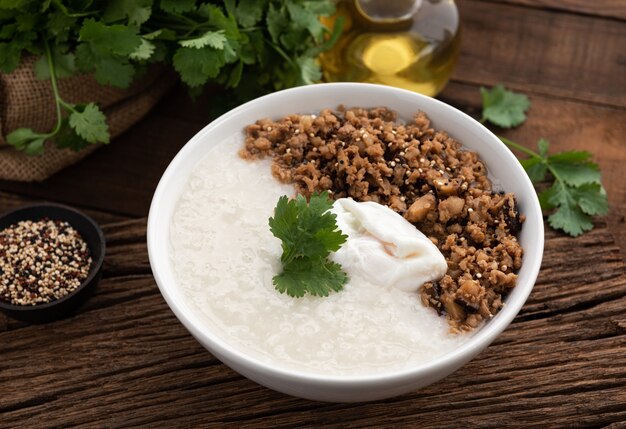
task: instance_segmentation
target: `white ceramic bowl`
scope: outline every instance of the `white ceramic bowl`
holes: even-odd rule
[[[408,91],[385,86],[351,83],[334,83],[306,86],[277,92],[249,102],[225,114],[208,125],[192,138],[172,161],[162,177],[154,196],[149,213],[147,237],[150,261],[155,279],[167,303],[178,318],[196,339],[221,361],[243,375],[267,387],[292,395],[315,400],[338,402],[354,402],[381,399],[408,392],[430,384],[450,374],[469,361],[489,345],[513,320],[531,292],[541,264],[544,242],[543,222],[540,207],[533,186],[516,158],[498,138],[478,122],[462,112],[440,101]],[[410,119],[416,111],[423,110],[430,118],[435,128],[445,130],[470,150],[477,151],[485,162],[492,176],[496,178],[504,190],[515,193],[521,211],[526,217],[519,239],[524,249],[523,265],[519,273],[518,284],[506,300],[506,306],[469,340],[456,350],[428,363],[398,372],[365,376],[340,376],[316,375],[274,367],[236,350],[196,319],[176,281],[169,257],[170,220],[181,192],[196,164],[218,141],[235,136],[243,143],[243,127],[263,117],[277,118],[294,113],[315,113],[326,107],[334,108],[340,104],[363,107],[385,106],[398,112],[400,119]]]

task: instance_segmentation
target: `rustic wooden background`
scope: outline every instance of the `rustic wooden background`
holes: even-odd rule
[[[601,166],[611,208],[608,216],[597,220],[595,231],[575,239],[548,231],[543,267],[535,289],[518,317],[493,345],[457,373],[425,389],[395,398],[366,404],[326,404],[297,399],[258,386],[224,366],[198,344],[177,321],[161,297],[151,275],[145,244],[146,216],[153,191],[168,162],[193,134],[207,123],[209,99],[192,104],[182,87],[171,92],[145,120],[87,159],[40,184],[0,183],[0,212],[31,202],[45,200],[67,203],[85,210],[103,225],[108,242],[104,276],[95,295],[73,318],[33,327],[0,315],[0,427],[117,427],[121,426],[284,427],[306,426],[313,427],[502,427],[506,426],[589,427],[626,427],[626,180],[623,172],[626,161],[626,0],[585,1],[581,0],[462,0],[458,2],[464,25],[462,54],[455,76],[440,98],[476,116],[479,112],[479,87],[501,83],[530,95],[533,104],[526,125],[503,134],[531,147],[540,136],[550,139],[554,150],[583,149],[592,151]]]

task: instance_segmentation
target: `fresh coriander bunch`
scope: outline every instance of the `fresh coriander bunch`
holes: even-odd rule
[[[549,214],[548,221],[552,228],[561,230],[572,236],[578,236],[593,228],[592,215],[605,215],[608,211],[608,202],[606,193],[601,183],[601,176],[598,165],[591,160],[592,154],[585,151],[567,151],[549,155],[549,141],[543,138],[537,142],[537,152],[508,139],[499,137],[506,145],[529,156],[520,161],[534,185],[549,185],[546,189],[538,193],[539,200],[543,210]],[[505,89],[501,84],[489,90],[481,87],[483,110],[481,122],[488,121],[503,128],[510,128],[523,124],[526,119],[526,112],[531,104],[527,96]]]
[[[90,144],[108,143],[110,138],[105,116],[96,103],[72,104],[62,98],[58,90],[57,79],[78,74],[92,74],[100,84],[126,88],[153,63],[172,65],[182,79],[197,95],[207,83],[220,85],[229,91],[229,99],[241,101],[278,89],[312,83],[322,78],[316,59],[319,53],[331,47],[341,32],[341,20],[330,30],[320,23],[319,17],[334,14],[334,3],[330,0],[307,1],[303,0],[233,0],[206,2],[187,0],[45,0],[0,0],[0,71],[6,73],[15,70],[24,54],[40,57],[35,66],[36,78],[49,79],[54,95],[57,123],[51,131],[39,132],[26,128],[15,130],[7,136],[8,143],[30,154],[41,153],[45,140],[53,140],[57,146],[79,150]]]

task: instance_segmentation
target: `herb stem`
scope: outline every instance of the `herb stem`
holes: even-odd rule
[[[57,81],[56,71],[49,43],[46,37],[42,36],[50,77],[51,84],[55,100],[56,109],[57,115],[57,122],[56,126],[52,132],[48,133],[47,137],[50,137],[58,133],[61,127],[62,119],[61,108],[62,102],[65,106],[66,103],[61,99],[58,88]]]
[[[530,156],[539,158],[544,159],[539,154],[521,145],[501,136],[498,136],[499,139],[508,146],[520,151]]]
[[[289,64],[294,65],[295,65],[294,61],[277,45],[266,39],[266,41],[269,45],[273,47],[275,51],[281,55]]]

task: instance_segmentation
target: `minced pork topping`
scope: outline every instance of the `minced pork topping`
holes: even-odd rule
[[[263,119],[246,127],[245,147],[239,152],[243,158],[254,159],[268,156],[273,158],[272,173],[279,181],[294,184],[298,192],[306,196],[326,190],[335,198],[351,197],[357,201],[372,201],[386,205],[406,218],[435,243],[446,258],[449,270],[441,280],[424,284],[420,291],[422,302],[447,317],[453,331],[471,330],[494,315],[503,305],[503,298],[516,284],[517,274],[522,262],[522,249],[516,237],[525,218],[519,214],[514,194],[494,191],[485,166],[475,152],[467,151],[444,131],[433,129],[426,113],[418,112],[411,122],[404,124],[397,121],[395,112],[386,108],[364,109],[360,108],[344,109],[341,105],[337,110],[325,109],[318,115],[289,115],[277,121]]]

